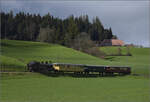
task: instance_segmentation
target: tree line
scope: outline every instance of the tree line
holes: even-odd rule
[[[89,19],[88,15],[78,16],[80,17],[75,17],[72,15],[65,19],[61,19],[53,16],[49,13],[43,16],[42,16],[39,14],[32,14],[28,13],[20,12],[14,15],[12,10],[8,13],[2,12],[0,13],[1,17],[1,38],[4,39],[4,38],[9,39],[18,40],[35,41],[39,41],[43,42],[54,43],[64,45],[70,47],[77,41],[80,39],[81,41],[81,37],[84,36],[83,39],[90,39],[91,41],[99,43],[105,39],[110,39],[115,36],[112,33],[112,32],[111,28],[107,29],[106,30],[98,17],[95,17],[91,23],[89,20]],[[87,38],[84,37],[86,36]]]

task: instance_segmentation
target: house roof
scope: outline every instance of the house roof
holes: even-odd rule
[[[121,40],[115,39],[104,39],[101,44],[103,46],[122,46],[126,44]]]
[[[113,45],[119,45],[123,46],[124,44],[125,43],[121,40],[115,39],[111,39],[112,46]]]

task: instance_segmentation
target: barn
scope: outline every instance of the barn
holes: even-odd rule
[[[100,44],[100,46],[124,46],[125,44],[122,40],[114,39],[104,39]]]

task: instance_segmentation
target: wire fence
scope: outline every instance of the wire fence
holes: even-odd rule
[[[12,66],[6,65],[8,66],[4,65],[0,65],[0,72],[24,72],[28,71],[26,66],[24,66],[18,67],[19,66],[15,67],[17,66]]]

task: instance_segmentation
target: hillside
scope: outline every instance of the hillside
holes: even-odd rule
[[[43,43],[37,42],[20,41],[12,40],[2,40],[1,43],[2,47],[1,45],[2,52],[1,56],[2,60],[1,59],[2,63],[1,62],[2,67],[9,68],[16,69],[20,71],[24,69],[27,63],[34,60],[39,61],[51,61],[55,63],[56,62],[66,63],[83,64],[95,64],[99,65],[104,64],[106,65],[110,63],[111,65],[111,62],[106,60],[97,58],[87,54],[74,50],[73,49],[58,45],[54,44]]]
[[[149,70],[150,64],[149,65],[150,57],[150,49],[148,48],[130,48],[130,53],[131,51],[132,56],[106,56],[105,59],[101,59],[69,48],[59,45],[55,44],[51,44],[38,42],[22,41],[10,40],[2,40],[1,43],[1,50],[2,54],[0,55],[2,59],[1,62],[1,69],[9,69],[12,71],[24,71],[25,68],[27,63],[34,60],[39,61],[48,61],[64,63],[83,64],[97,65],[101,65],[126,66],[131,66],[132,68],[132,74],[140,74],[147,75],[149,74]],[[99,49],[103,51],[107,54],[117,53],[117,51],[118,47],[102,47]],[[124,54],[127,52],[127,51],[125,47],[121,47],[123,55]]]

